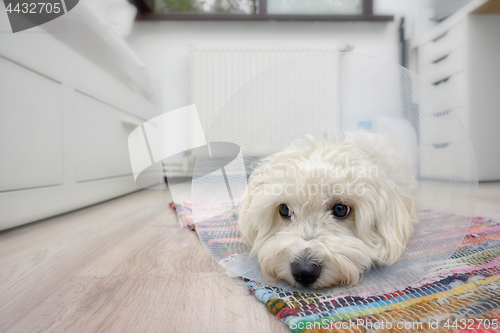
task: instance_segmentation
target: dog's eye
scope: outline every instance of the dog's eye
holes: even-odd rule
[[[343,218],[347,217],[350,213],[351,212],[351,208],[349,206],[341,204],[336,204],[332,209],[332,213],[335,217],[339,218]]]
[[[292,213],[286,204],[280,204],[279,207],[279,212],[282,217],[289,218],[291,217]]]

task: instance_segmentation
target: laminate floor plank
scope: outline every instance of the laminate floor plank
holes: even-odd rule
[[[286,332],[285,326],[279,321],[239,283],[238,279],[228,277],[223,269],[206,252],[195,233],[186,228],[180,228],[175,214],[168,207],[169,197],[159,191],[141,191],[94,206],[0,233],[1,254],[0,259],[0,332],[223,332]]]

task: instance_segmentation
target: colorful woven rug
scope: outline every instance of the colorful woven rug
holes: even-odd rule
[[[461,245],[441,268],[417,283],[402,290],[396,290],[392,293],[365,297],[334,297],[330,295],[316,293],[308,294],[287,291],[245,279],[243,282],[248,286],[250,293],[256,297],[294,332],[310,333],[315,332],[500,332],[500,223],[476,217]],[[180,218],[187,222],[191,219],[189,205],[175,207]],[[224,241],[222,236],[219,242]]]

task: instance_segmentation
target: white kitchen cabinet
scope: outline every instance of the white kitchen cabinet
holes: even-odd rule
[[[106,31],[106,27],[98,25],[94,19],[85,17],[90,14],[83,3],[66,15],[45,25],[14,34],[8,31],[0,31],[0,230],[17,226],[111,199],[140,189],[134,182],[128,152],[128,135],[137,126],[159,114],[159,108],[150,102],[144,88],[144,80],[134,80],[132,73],[141,72],[144,68],[124,41]],[[67,30],[70,28],[78,29],[79,40],[63,40],[74,35]],[[163,182],[162,174],[158,172],[150,185]],[[0,4],[0,24],[6,20],[4,8]],[[99,57],[90,57],[97,48]],[[65,28],[65,33],[53,33]]]

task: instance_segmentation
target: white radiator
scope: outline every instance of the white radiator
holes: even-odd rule
[[[323,52],[337,52],[338,48],[334,42],[309,42],[305,41],[281,42],[267,42],[227,42],[219,44],[209,43],[194,43],[191,47],[191,102],[197,106],[203,128],[206,133],[212,122],[224,105],[238,90],[255,77],[274,66],[286,61],[305,55]],[[192,133],[194,137],[203,133]]]

